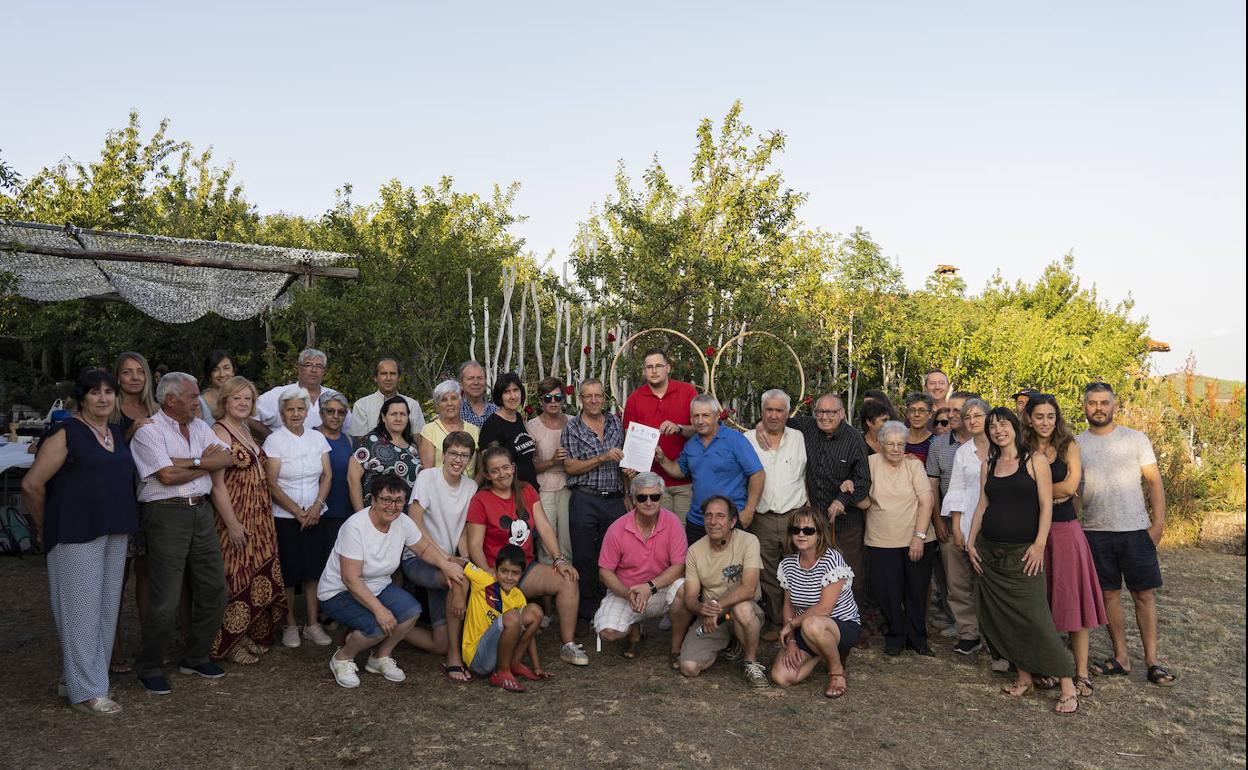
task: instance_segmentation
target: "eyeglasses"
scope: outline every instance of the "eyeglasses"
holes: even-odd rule
[[[473,453],[455,452],[446,452],[444,457],[448,460],[455,460],[465,462],[471,459]]]
[[[814,410],[814,417],[830,417],[843,412],[843,408],[836,408],[838,409],[826,410]]]
[[[929,414],[930,410],[925,407],[913,407],[906,410],[908,414],[915,415],[920,415]]]
[[[656,493],[652,494],[638,494],[634,496],[637,502],[656,502],[660,501],[662,497],[662,493]]]
[[[402,497],[385,497],[379,496],[374,498],[374,504],[378,505],[382,507],[391,508],[402,507],[406,500]]]
[[[326,365],[324,363],[306,362],[299,365],[303,368],[316,371],[322,371],[326,369]]]
[[[320,411],[323,416],[336,417],[345,417],[346,413],[346,410],[340,409],[334,409],[322,408]]]
[[[812,526],[803,527],[789,526],[788,531],[790,535],[797,535],[799,534],[807,536],[812,536],[817,534],[817,529]]]
[[[508,463],[504,465],[491,468],[487,468],[486,473],[490,476],[497,476],[502,474],[503,472],[514,469],[514,463]]]
[[[940,419],[934,421],[935,425],[939,426],[944,427],[948,426],[950,424],[950,420],[946,419]]]
[[[962,416],[964,421],[976,421],[984,419],[986,415],[983,413],[973,413]]]
[[[563,402],[565,398],[564,394],[560,393],[553,393],[551,394],[545,394],[540,397],[542,401],[546,403]]]

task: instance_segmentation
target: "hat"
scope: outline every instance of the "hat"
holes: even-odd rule
[[[1011,398],[1016,399],[1020,396],[1026,396],[1029,398],[1040,393],[1040,392],[1030,388],[1025,388],[1018,391],[1011,395]]]

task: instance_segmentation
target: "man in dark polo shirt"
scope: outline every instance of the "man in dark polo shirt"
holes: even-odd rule
[[[698,394],[693,385],[670,378],[671,364],[665,352],[656,348],[646,351],[643,360],[645,384],[633,391],[627,399],[623,417],[624,430],[634,421],[660,430],[659,447],[667,458],[674,461],[679,457],[687,441],[695,432],[690,420],[690,404]],[[692,491],[689,479],[672,478],[656,460],[651,469],[663,478],[665,483],[662,502],[662,507],[675,512],[684,526],[692,498]]]

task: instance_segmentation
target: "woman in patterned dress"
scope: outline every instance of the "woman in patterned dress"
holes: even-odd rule
[[[417,446],[411,431],[407,401],[401,396],[396,395],[386,400],[381,407],[376,428],[361,438],[348,467],[348,478],[351,500],[355,512],[362,510],[372,502],[370,490],[373,477],[385,473],[394,473],[404,480],[410,488],[414,486],[416,477],[421,469]]]
[[[276,533],[266,472],[264,451],[253,439],[247,425],[248,419],[254,416],[257,393],[253,383],[237,375],[221,384],[214,412],[213,430],[222,441],[229,443],[235,463],[224,471],[224,479],[236,518],[246,531],[243,548],[234,547],[224,521],[218,516],[217,523],[229,595],[222,626],[213,641],[211,656],[241,664],[253,664],[272,646],[274,634],[286,611],[285,589],[278,555]]]

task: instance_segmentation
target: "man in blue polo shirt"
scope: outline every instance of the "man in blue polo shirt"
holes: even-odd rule
[[[731,499],[739,509],[738,523],[741,528],[747,528],[752,521],[764,486],[765,472],[753,447],[742,433],[719,423],[721,407],[716,398],[708,394],[702,394],[692,399],[689,416],[697,434],[688,441],[675,462],[656,450],[656,459],[667,474],[677,479],[692,477],[692,499],[686,522],[686,535],[690,545],[705,536],[701,502],[714,495],[723,495]]]

